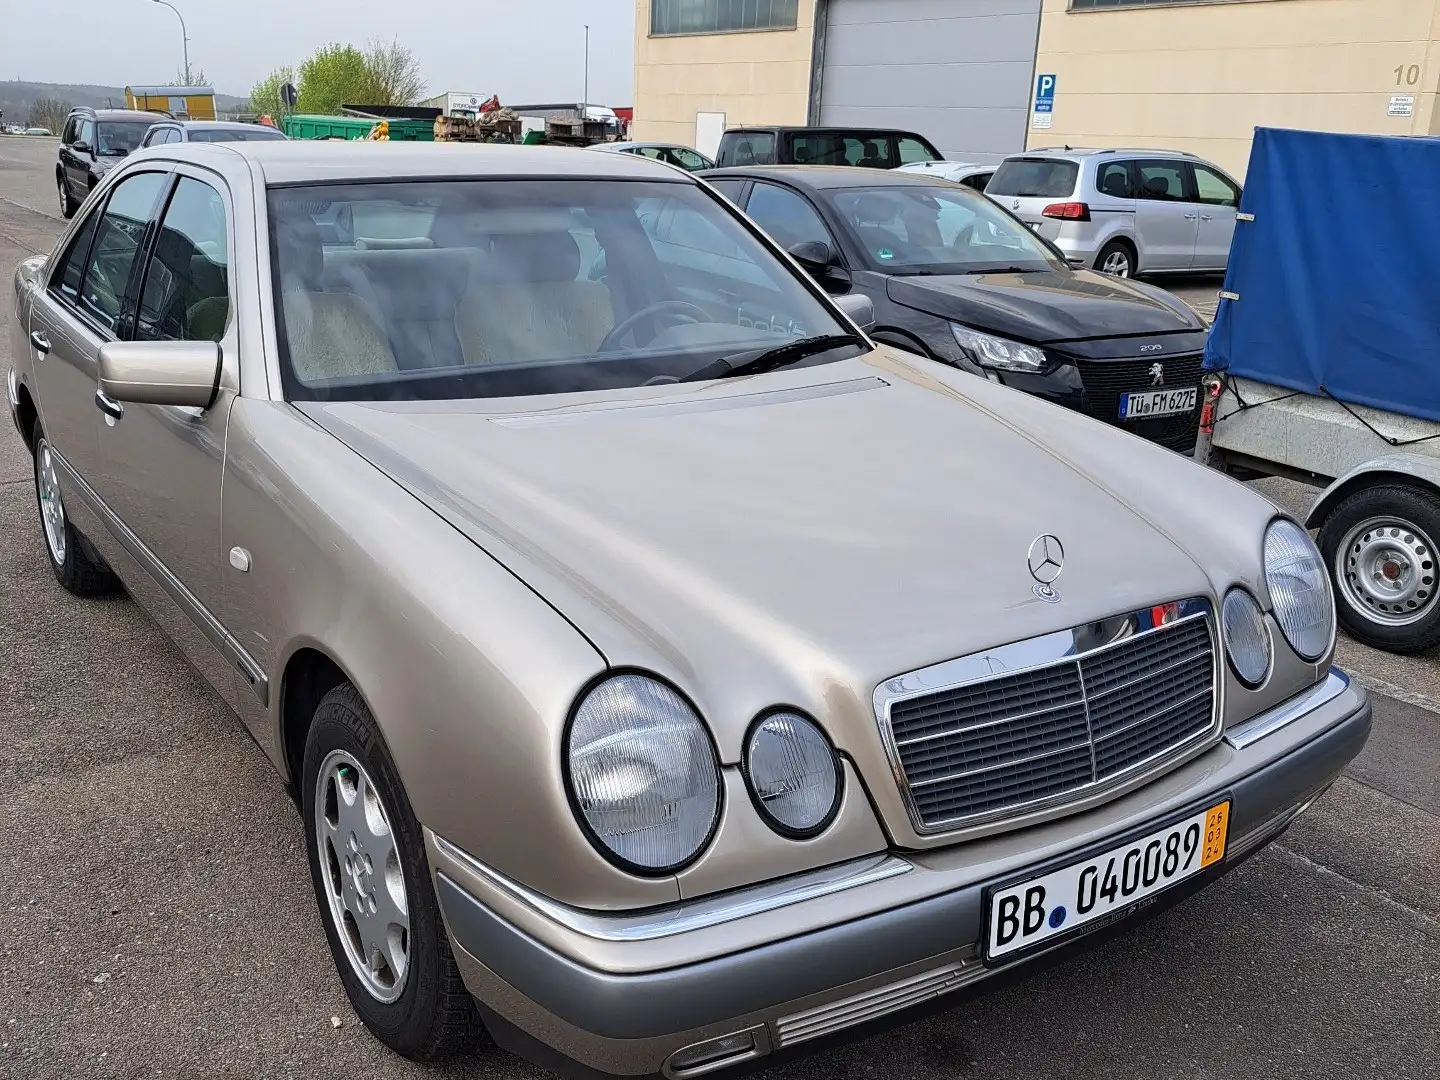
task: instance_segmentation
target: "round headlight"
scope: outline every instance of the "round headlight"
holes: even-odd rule
[[[1222,622],[1226,651],[1233,669],[1242,682],[1253,688],[1263,683],[1269,671],[1272,658],[1271,636],[1258,603],[1244,590],[1235,587],[1227,593],[1222,604]]]
[[[718,820],[720,804],[720,774],[713,746],[702,720],[677,692],[656,680],[635,674],[621,674],[598,684],[585,695],[575,713],[568,737],[568,776],[577,811],[597,847],[628,870],[649,873],[672,873],[692,860],[708,842]]]
[[[1266,579],[1274,615],[1286,639],[1298,654],[1308,660],[1318,660],[1330,645],[1334,632],[1335,611],[1332,591],[1321,556],[1308,534],[1293,522],[1281,519],[1272,523],[1267,530],[1264,543],[1264,559]]]
[[[795,838],[812,837],[828,825],[837,811],[841,790],[840,764],[827,738],[813,722],[791,711],[768,715],[753,727],[745,749],[745,771],[755,800],[772,829]]]

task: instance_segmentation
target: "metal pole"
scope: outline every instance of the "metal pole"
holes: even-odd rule
[[[585,37],[584,60],[584,79],[581,109],[581,116],[582,122],[588,120],[588,78],[589,56],[589,45],[590,27],[586,23],[584,27]]]
[[[175,13],[180,21],[182,32],[182,42],[184,69],[184,80],[188,87],[190,83],[190,69],[188,59],[188,35],[182,14],[174,5],[166,0],[152,0],[169,8]]]

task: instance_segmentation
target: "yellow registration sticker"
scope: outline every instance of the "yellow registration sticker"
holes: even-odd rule
[[[1230,803],[1227,801],[1209,809],[1206,814],[1201,866],[1206,868],[1224,857],[1228,834],[1228,819]]]

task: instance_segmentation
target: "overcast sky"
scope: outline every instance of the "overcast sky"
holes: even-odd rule
[[[173,0],[186,19],[192,70],[202,68],[218,92],[241,95],[277,65],[297,63],[315,48],[334,40],[363,46],[372,37],[396,37],[416,53],[431,94],[449,90],[501,95],[502,101],[519,104],[579,100],[583,91],[584,23],[591,24],[590,101],[619,107],[632,104],[634,0],[410,0],[389,4],[363,0]],[[169,81],[182,66],[180,24],[173,12],[149,0],[3,0],[0,18],[0,79],[124,86]]]

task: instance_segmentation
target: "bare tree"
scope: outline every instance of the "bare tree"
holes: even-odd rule
[[[388,42],[376,38],[366,47],[364,57],[369,79],[365,103],[372,104],[409,106],[420,100],[426,86],[420,74],[420,64],[411,50],[394,39]]]
[[[46,128],[53,133],[59,133],[65,124],[73,107],[71,103],[54,97],[42,97],[34,100],[30,107],[26,126]]]
[[[177,70],[175,78],[163,85],[176,87],[185,86],[202,87],[210,85],[205,72],[203,68],[192,68],[190,81],[186,81],[184,70]]]

